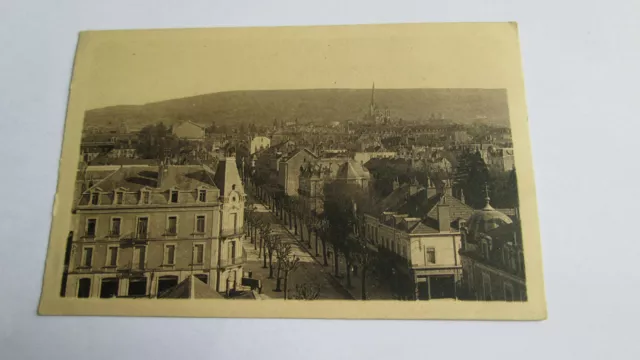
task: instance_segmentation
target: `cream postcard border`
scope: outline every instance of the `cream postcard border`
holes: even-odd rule
[[[283,318],[393,319],[458,319],[481,320],[543,320],[547,315],[543,279],[540,239],[532,159],[517,27],[517,23],[441,23],[437,24],[407,24],[250,28],[177,29],[169,30],[93,31],[80,33],[75,60],[61,156],[57,191],[54,202],[52,223],[41,298],[38,313],[42,315],[74,315],[194,317]],[[469,42],[482,37],[492,39],[487,49],[503,65],[502,84],[495,84],[492,73],[479,74],[487,79],[485,88],[507,88],[507,93],[518,180],[527,281],[528,301],[524,303],[486,302],[443,300],[422,301],[334,300],[308,301],[282,300],[236,300],[75,299],[59,297],[62,276],[65,245],[71,219],[71,210],[79,152],[87,90],[93,87],[89,81],[92,67],[93,52],[99,44],[125,40],[143,43],[147,40],[206,37],[249,38],[256,41],[267,38],[293,38],[302,40],[306,37],[327,39],[395,37],[401,41],[405,37],[414,39],[422,34],[434,35],[441,37],[443,46],[450,46],[446,38],[455,39],[460,47],[465,47],[463,34],[469,34]],[[434,70],[433,74],[444,87],[457,88],[464,87],[464,80]],[[482,72],[481,65],[469,58],[466,65]],[[301,83],[298,88],[313,88],[313,83]]]

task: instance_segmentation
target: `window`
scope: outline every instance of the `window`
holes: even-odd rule
[[[199,196],[198,198],[200,202],[206,202],[206,198],[207,192],[206,190],[199,190]]]
[[[147,292],[147,279],[144,277],[139,277],[137,278],[131,278],[129,281],[128,291],[128,295],[133,297],[138,296],[145,296]]]
[[[167,234],[173,235],[177,234],[177,216],[169,216],[167,222]]]
[[[236,243],[235,241],[231,241],[228,246],[228,258],[231,262],[231,264],[235,264],[236,260]]]
[[[513,301],[513,287],[512,285],[508,283],[504,283],[504,295],[505,301],[506,301],[510,302]]]
[[[232,219],[233,225],[234,234],[238,233],[238,214],[236,213],[234,213],[230,215],[232,215]]]
[[[462,220],[459,221],[459,227],[461,231],[463,229],[466,228],[466,221]]]
[[[91,204],[94,205],[98,205],[99,203],[99,193],[97,193],[93,192],[95,193],[91,193]]]
[[[195,244],[194,247],[194,264],[203,264],[204,262],[204,244]]]
[[[111,267],[116,267],[117,265],[118,251],[118,247],[116,246],[110,246],[109,248],[108,246],[107,257],[106,266]]]
[[[150,192],[148,191],[143,191],[142,194],[142,198],[141,202],[144,204],[149,204],[150,202]]]
[[[100,294],[100,298],[113,298],[117,297],[119,284],[119,280],[116,278],[104,278],[102,280]]]
[[[90,267],[92,266],[93,254],[93,248],[91,247],[87,247],[83,249],[82,262],[82,266],[85,267]]]
[[[177,285],[178,285],[178,278],[179,277],[170,275],[168,276],[163,276],[159,277],[158,281],[157,294],[159,296],[173,288]]]
[[[97,221],[96,219],[88,219],[87,222],[86,236],[89,237],[95,237],[96,233]]]
[[[142,217],[138,218],[137,230],[137,234],[138,238],[142,239],[146,239],[148,236],[148,218],[146,217]]]
[[[172,244],[170,245],[165,245],[164,252],[164,264],[167,265],[174,265],[175,263],[175,254],[176,246]]]
[[[146,248],[143,246],[139,246],[134,248],[134,251],[132,263],[132,267],[135,269],[144,269],[145,265],[146,257]]]
[[[196,232],[199,233],[204,233],[205,231],[205,217],[204,215],[200,215],[196,217]]]
[[[483,294],[484,300],[492,300],[491,291],[491,287],[490,278],[489,274],[485,273],[482,274]]]
[[[436,255],[435,248],[427,248],[427,262],[431,264],[435,264],[436,262]]]
[[[483,256],[487,259],[489,259],[489,246],[486,240],[482,240],[482,252]]]
[[[518,269],[517,265],[516,260],[515,254],[512,253],[510,257],[510,266],[512,270],[513,271],[517,271]]]
[[[89,298],[91,289],[91,279],[87,278],[84,278],[79,280],[78,287],[78,292],[77,297],[80,298]]]
[[[121,225],[121,218],[114,218],[112,219],[111,228],[111,235],[115,236],[119,236],[120,235]]]
[[[173,203],[178,203],[178,191],[172,190],[170,194],[170,202]]]
[[[121,204],[123,203],[123,199],[124,193],[120,191],[117,191],[115,195],[115,204]]]

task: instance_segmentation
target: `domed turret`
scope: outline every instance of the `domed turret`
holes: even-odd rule
[[[513,221],[506,215],[501,212],[494,209],[490,204],[490,199],[488,195],[485,199],[486,201],[484,208],[474,211],[473,213],[467,222],[469,236],[471,240],[475,240],[478,234],[485,234],[489,231],[505,225],[511,224]]]

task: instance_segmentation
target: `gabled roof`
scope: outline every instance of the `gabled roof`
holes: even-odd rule
[[[342,179],[353,179],[370,178],[369,172],[358,162],[353,160],[349,160],[340,166],[337,176]]]
[[[285,162],[289,161],[291,159],[299,154],[303,152],[306,152],[316,159],[319,157],[307,148],[301,148],[303,149],[298,149],[291,152],[290,152],[282,157],[280,161]]]
[[[186,121],[183,121],[181,122],[176,126],[180,126],[186,124],[191,124],[198,127],[202,129],[206,129],[206,126],[196,123],[190,120]]]

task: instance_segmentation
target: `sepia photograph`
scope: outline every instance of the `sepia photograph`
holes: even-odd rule
[[[539,320],[546,318],[538,222],[516,24],[490,23],[108,31],[81,33],[74,68],[40,311],[44,315],[73,315],[469,319]]]

